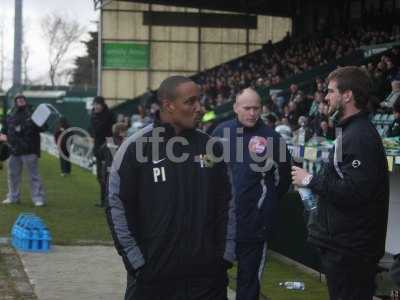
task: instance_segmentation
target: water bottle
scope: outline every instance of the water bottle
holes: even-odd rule
[[[51,237],[50,233],[46,227],[42,232],[42,250],[47,251],[50,249],[51,245]]]
[[[303,282],[293,281],[288,281],[284,282],[280,282],[279,285],[280,286],[290,290],[304,290],[305,288],[305,284]]]
[[[40,248],[39,242],[40,238],[39,231],[37,229],[33,229],[32,234],[32,246],[31,250],[33,251],[37,251],[41,249]]]
[[[298,144],[304,146],[305,144],[305,136],[306,134],[305,129],[304,127],[300,127],[298,133]]]
[[[308,211],[311,211],[317,208],[317,201],[316,197],[311,190],[311,189],[303,187],[299,187],[298,190],[299,193],[305,209]]]

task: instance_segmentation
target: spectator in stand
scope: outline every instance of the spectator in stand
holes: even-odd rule
[[[125,124],[125,125],[128,129],[131,125],[131,120],[129,116],[124,116],[122,120],[122,122],[115,122],[117,123],[121,123]]]
[[[381,58],[381,63],[382,61],[385,65],[386,72],[385,73],[385,78],[390,81],[391,81],[395,78],[399,71],[399,70],[392,62],[391,58],[386,55],[383,55]]]
[[[262,114],[261,117],[264,122],[269,128],[274,129],[276,129],[275,128],[277,121],[277,117],[272,113],[265,113],[267,114]]]
[[[289,88],[289,95],[287,99],[287,102],[291,102],[295,100],[296,97],[300,91],[299,90],[298,85],[295,84],[291,84]]]
[[[154,122],[154,120],[156,116],[157,113],[159,112],[160,108],[158,104],[159,103],[153,102],[150,107],[149,116],[150,120],[152,121],[150,122]]]
[[[275,128],[275,131],[279,133],[285,140],[287,143],[292,141],[292,130],[286,117],[282,117],[281,119],[277,124]]]
[[[316,115],[314,117],[310,122],[310,128],[314,131],[312,132],[317,132],[320,126],[321,122],[327,118],[328,118],[328,109],[329,109],[328,105],[325,101],[321,101],[319,104],[318,111]]]
[[[398,99],[394,102],[392,109],[393,109],[393,114],[395,118],[395,119],[391,125],[390,126],[387,133],[387,137],[393,137],[400,136],[400,98],[396,98]]]
[[[298,120],[298,122],[299,128],[293,132],[293,138],[292,140],[293,144],[298,145],[304,145],[311,139],[313,135],[313,131],[309,128],[307,122],[307,118],[304,116],[300,116]]]
[[[314,94],[313,100],[310,108],[308,114],[309,119],[312,121],[318,114],[318,109],[321,102],[323,102],[324,98],[325,97],[323,93],[319,91],[316,91]]]
[[[123,114],[119,113],[116,118],[116,123],[122,123],[124,121],[124,117],[125,117]]]
[[[310,104],[308,100],[305,96],[303,92],[299,91],[296,95],[293,100],[296,104],[297,114],[300,115],[304,115],[302,116],[308,115],[310,107]]]
[[[390,56],[391,60],[394,65],[395,66],[400,67],[400,47],[398,46],[393,48],[392,48]]]
[[[400,98],[400,77],[398,80],[397,78],[391,82],[391,86],[392,90],[390,94],[387,96],[385,100],[380,103],[380,106],[383,108],[391,109],[398,98],[399,100]]]
[[[287,118],[288,121],[290,126],[291,126],[292,130],[298,127],[298,119],[299,117],[296,104],[295,102],[289,102],[284,108],[283,117]]]
[[[316,132],[316,136],[321,137],[323,137],[329,140],[333,140],[335,139],[335,135],[334,128],[330,126],[329,121],[327,118],[320,122],[320,125],[317,131]]]

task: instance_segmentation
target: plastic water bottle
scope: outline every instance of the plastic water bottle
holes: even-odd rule
[[[42,250],[44,251],[48,251],[50,249],[51,245],[51,236],[49,231],[45,227],[42,232]]]
[[[32,234],[32,249],[30,250],[35,251],[40,250],[40,247],[39,242],[40,238],[39,231],[37,229],[33,229]]]
[[[305,284],[303,282],[293,281],[288,281],[284,282],[280,282],[279,285],[280,286],[290,290],[304,290],[305,288]]]
[[[298,138],[298,144],[304,146],[305,144],[305,137],[306,133],[304,127],[300,127],[299,129]]]
[[[303,187],[299,187],[298,190],[299,193],[305,209],[308,211],[311,211],[317,208],[317,201],[316,197],[311,190],[311,189]]]

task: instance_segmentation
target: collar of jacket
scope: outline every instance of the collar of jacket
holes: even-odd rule
[[[340,121],[339,120],[338,126],[343,128],[348,126],[349,124],[358,119],[364,118],[368,118],[368,112],[364,111],[360,111],[360,112],[354,114]]]
[[[99,117],[99,118],[103,116],[103,115],[107,115],[110,110],[109,110],[108,106],[104,106],[103,110],[100,112],[95,112],[93,108],[92,111],[92,116],[95,117]]]
[[[176,134],[175,129],[170,123],[162,122],[160,117],[160,113],[158,111],[155,115],[154,122],[154,128],[159,127],[163,128],[165,130],[159,135],[168,139],[176,136],[189,137],[193,135],[196,130],[196,128],[192,129],[186,129],[182,131],[179,135]]]
[[[19,108],[16,106],[14,106],[12,110],[12,114],[31,114],[32,112],[32,106],[28,104],[25,107]]]
[[[243,131],[246,132],[250,132],[255,131],[261,127],[264,124],[260,117],[256,123],[253,127],[246,127],[239,121],[237,117],[235,119],[237,128],[243,128]]]

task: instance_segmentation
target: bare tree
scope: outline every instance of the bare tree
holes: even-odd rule
[[[29,72],[29,68],[28,64],[31,53],[31,50],[27,42],[26,36],[27,37],[29,33],[28,28],[30,28],[30,21],[28,18],[24,18],[23,37],[22,42],[23,40],[22,49],[22,59],[21,57],[22,63],[22,73],[23,81],[22,81],[24,85],[29,85],[32,83],[30,79]]]
[[[52,86],[55,86],[57,77],[64,75],[63,70],[62,71],[64,61],[68,52],[74,44],[79,42],[81,35],[85,32],[85,28],[76,21],[58,15],[55,11],[42,19],[41,24],[43,35],[47,42],[48,51],[49,69],[49,78]]]
[[[23,45],[22,54],[22,61],[23,79],[23,84],[26,85],[32,84],[29,76],[28,62],[30,55],[30,49],[28,45],[24,43]]]

